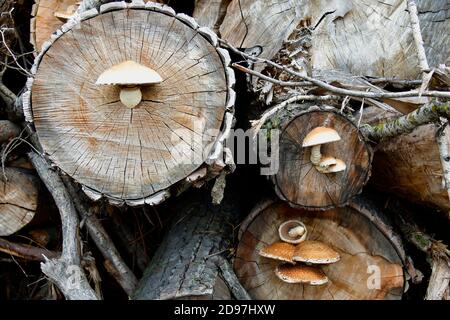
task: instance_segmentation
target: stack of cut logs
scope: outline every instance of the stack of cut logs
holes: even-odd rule
[[[450,18],[445,1],[387,0],[288,1],[260,0],[191,0],[194,10],[188,11],[181,1],[35,0],[29,21],[34,64],[25,53],[19,32],[2,32],[4,48],[0,52],[6,69],[0,73],[0,97],[5,111],[0,113],[0,142],[2,146],[2,169],[0,180],[0,252],[22,259],[42,262],[41,270],[66,299],[102,299],[101,274],[95,265],[99,259],[129,299],[400,299],[423,278],[404,246],[407,241],[426,254],[432,276],[422,283],[427,286],[426,299],[450,299],[450,252],[444,242],[427,235],[416,221],[417,210],[435,225],[449,224],[450,210],[450,50]],[[240,162],[253,146],[231,149],[235,124],[251,133],[250,143],[264,141],[267,161],[258,158],[261,172],[270,169],[266,177],[247,172]],[[42,231],[40,224],[54,223],[53,211],[61,216],[60,238]],[[80,271],[79,287],[71,287],[64,270],[69,266]],[[2,24],[14,29],[19,16],[1,14]],[[1,9],[7,12],[27,5],[7,0]],[[151,224],[152,246],[141,228],[142,221]],[[149,211],[157,215],[158,223],[149,218]],[[26,83],[20,83],[19,73],[28,77]],[[133,212],[136,220],[123,212]],[[33,242],[22,240],[31,235]],[[140,230],[138,237],[130,229]]]

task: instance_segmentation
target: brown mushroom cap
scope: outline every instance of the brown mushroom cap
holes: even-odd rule
[[[146,85],[159,83],[163,81],[160,75],[154,70],[138,63],[130,60],[131,61],[126,61],[116,65],[108,69],[101,74],[96,82],[97,85],[116,85],[127,86]]]
[[[315,241],[308,240],[300,243],[296,247],[293,258],[294,261],[316,264],[327,264],[334,263],[340,260],[340,256],[338,252],[323,242]]]
[[[274,273],[283,281],[289,283],[300,283],[312,285],[322,285],[327,283],[328,279],[326,275],[319,268],[315,267],[308,266],[302,265],[289,265],[285,264],[277,267]]]
[[[322,144],[339,141],[341,139],[337,131],[331,128],[323,127],[316,127],[307,134],[303,141],[302,147],[309,147]]]
[[[278,230],[279,236],[281,240],[288,243],[297,244],[305,240],[307,235],[307,229],[306,227],[301,221],[297,220],[289,220],[284,222],[279,226]],[[304,232],[302,235],[293,237],[292,235],[288,232],[294,228],[299,227],[299,226],[304,228]]]
[[[259,255],[264,257],[292,263],[293,261],[293,255],[295,250],[295,246],[291,244],[284,242],[279,241],[267,246],[263,248],[259,251]]]

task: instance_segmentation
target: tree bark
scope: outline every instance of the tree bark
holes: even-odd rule
[[[242,223],[239,233],[239,240],[234,265],[235,272],[244,287],[254,299],[285,299],[294,300],[327,299],[339,300],[344,299],[401,299],[405,282],[402,268],[406,258],[400,239],[386,222],[380,211],[365,198],[357,198],[344,208],[318,212],[294,209],[281,202],[269,200],[258,205]],[[320,266],[329,279],[327,284],[319,286],[283,283],[275,274],[274,270],[280,262],[272,259],[261,257],[258,253],[261,248],[279,240],[278,227],[285,220],[300,220],[305,224],[307,231],[307,240],[315,240],[325,242],[339,252],[341,260],[333,264]],[[377,281],[371,282],[375,276]]]
[[[146,270],[134,295],[134,299],[230,299],[231,295],[230,290],[233,286],[227,287],[227,272],[220,271],[224,260],[217,261],[217,257],[230,249],[233,232],[233,227],[237,222],[239,211],[236,198],[227,193],[224,202],[219,206],[211,205],[211,199],[207,192],[198,190],[193,190],[179,198],[174,208],[177,213],[173,219],[174,223],[168,228],[166,235]],[[242,297],[242,293],[236,295]]]
[[[400,130],[400,134],[414,129],[410,132],[382,141],[377,145],[373,163],[373,172],[371,182],[375,187],[384,192],[388,192],[416,203],[421,203],[441,211],[447,216],[450,209],[450,204],[448,192],[444,182],[444,172],[441,161],[441,157],[436,139],[436,126],[432,124],[426,124],[415,128],[411,127],[406,131]],[[373,125],[389,132],[389,127],[378,123],[401,124],[396,118],[405,119],[407,128],[410,119],[414,118],[389,111],[383,111],[375,107],[368,107],[363,111],[362,123]],[[441,138],[448,144],[450,143],[450,129],[446,127]],[[416,110],[412,114],[421,114],[421,110],[432,110],[433,103]],[[432,117],[437,117],[436,113],[431,113]],[[417,123],[413,120],[412,124]]]
[[[79,231],[79,220],[73,203],[59,175],[49,167],[45,160],[39,155],[35,153],[30,153],[29,157],[42,180],[51,194],[60,212],[62,225],[63,243],[61,256],[58,258],[50,258],[46,257],[45,262],[41,262],[41,268],[44,274],[48,276],[52,282],[54,282],[68,300],[97,300],[98,296],[90,286],[85,274],[81,266],[81,249],[78,235]]]

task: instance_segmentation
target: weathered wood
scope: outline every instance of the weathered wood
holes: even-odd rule
[[[428,263],[430,264],[431,272],[425,297],[426,300],[448,300],[450,291],[449,283],[450,281],[450,251],[447,246],[441,241],[435,239],[424,231],[421,227],[414,222],[413,216],[410,211],[406,208],[402,202],[394,198],[386,204],[387,209],[393,213],[400,230],[403,234],[404,238],[419,250],[426,254]]]
[[[223,38],[231,42],[234,46],[247,48],[259,45],[263,47],[262,58],[272,59],[295,29],[304,26],[311,28],[311,62],[314,69],[342,70],[356,75],[415,79],[421,74],[412,35],[409,15],[406,9],[406,0],[392,0],[381,2],[374,0],[362,0],[312,1],[300,0],[279,2],[274,0],[253,1],[249,0],[233,0],[228,7],[226,16],[220,29]],[[447,32],[441,32],[450,24],[449,11],[445,1],[422,0],[418,1],[419,16],[427,57],[431,66],[436,66],[446,60],[449,55],[450,39]],[[255,70],[261,70],[262,66],[255,66]]]
[[[45,42],[50,39],[51,35],[65,23],[55,16],[55,13],[60,12],[65,13],[70,6],[78,7],[82,0],[35,0],[31,13],[32,17],[30,24],[30,41],[34,48],[37,55]],[[162,1],[145,0],[145,3],[149,1],[162,3]],[[103,2],[111,2],[111,0]]]
[[[372,153],[371,148],[366,142],[355,124],[333,108],[320,108],[311,104],[297,105],[293,104],[282,109],[267,121],[265,128],[272,130],[276,129],[280,130],[279,137],[279,148],[271,151],[272,161],[279,161],[279,170],[271,178],[278,196],[288,202],[291,206],[315,210],[319,209],[323,210],[346,205],[351,198],[360,192],[370,176]],[[334,173],[321,173],[315,168],[310,159],[312,149],[302,147],[303,140],[310,131],[317,127],[326,127],[336,129],[342,140],[322,145],[322,155],[330,156],[343,160],[346,166],[345,171]],[[272,164],[272,168],[278,168]]]
[[[176,15],[170,7],[154,4],[114,2],[100,6],[101,15],[94,9],[83,12],[64,26],[48,44],[36,61],[34,68],[35,77],[29,79],[31,102],[23,104],[28,121],[33,121],[41,144],[51,160],[66,173],[84,186],[83,190],[90,198],[97,200],[104,196],[117,205],[126,204],[130,205],[157,204],[169,197],[168,188],[184,179],[209,160],[210,155],[219,153],[232,121],[234,97],[234,73],[228,66],[230,60],[227,52],[217,47],[217,37],[208,29],[199,27],[193,19],[185,15]],[[152,68],[162,76],[164,82],[142,88],[143,100],[137,107],[130,109],[121,104],[118,97],[120,89],[116,86],[95,86],[98,76],[107,69],[126,60],[131,60]]]
[[[1,252],[24,259],[32,261],[39,261],[44,262],[45,260],[44,256],[51,258],[57,258],[59,255],[59,253],[48,250],[47,249],[19,243],[14,243],[4,239],[0,238],[0,252]]]
[[[404,285],[404,274],[402,268],[405,255],[398,237],[380,216],[380,212],[365,199],[357,199],[347,207],[328,211],[316,212],[294,209],[281,202],[267,201],[257,206],[242,224],[239,234],[239,242],[234,263],[235,272],[243,285],[254,299],[285,299],[294,300],[327,299],[339,300],[348,299],[401,299]],[[278,261],[262,257],[258,253],[262,247],[279,240],[278,227],[282,222],[293,219],[300,220],[306,225],[308,232],[307,239],[321,241],[331,246],[340,253],[341,260],[333,264],[320,266],[329,279],[328,284],[317,286],[284,283],[274,273]],[[372,286],[375,272],[379,272],[379,286]]]
[[[13,234],[21,229],[29,223],[33,218],[36,211],[38,199],[38,190],[39,182],[36,177],[22,170],[8,167],[0,170],[0,236],[7,236]]]
[[[446,216],[450,210],[450,202],[447,191],[443,182],[443,174],[438,145],[436,141],[436,126],[432,123],[415,128],[411,133],[398,136],[388,140],[382,141],[377,145],[373,163],[373,171],[371,183],[380,190],[384,192],[389,192],[414,202],[421,203],[442,210]],[[383,111],[375,107],[369,107],[364,110],[362,123],[376,124],[402,115],[391,111]],[[445,127],[443,139],[450,145],[450,128]]]
[[[222,254],[226,249],[230,249],[233,225],[237,222],[239,211],[235,199],[227,195],[221,206],[215,206],[211,204],[211,199],[207,192],[200,190],[193,190],[179,197],[174,208],[177,213],[173,220],[173,224],[168,228],[166,236],[159,247],[143,276],[134,295],[134,299],[230,299],[230,293],[219,270],[215,257]]]
[[[64,23],[53,15],[57,12],[65,12],[69,6],[75,6],[80,0],[36,0],[32,8],[32,19],[30,23],[30,43],[34,46],[36,53],[40,51],[44,42],[50,39],[50,37],[57,29],[61,27]]]
[[[57,258],[44,257],[46,261],[41,263],[41,270],[50,280],[56,284],[68,300],[97,300],[98,298],[95,292],[90,286],[87,278],[81,266],[81,249],[78,235],[79,229],[79,222],[76,210],[64,185],[61,179],[56,172],[52,170],[45,160],[38,154],[31,152],[28,155],[36,170],[52,196],[59,210],[61,218],[63,239],[61,256]]]
[[[215,33],[220,34],[220,27],[225,17],[227,10],[228,5],[233,1],[231,0],[196,0],[194,9],[193,16],[198,22],[201,25],[212,29]]]
[[[66,175],[63,180],[68,191],[81,218],[86,226],[90,236],[105,259],[105,266],[108,272],[116,279],[119,284],[130,297],[137,285],[137,278],[122,258],[112,240],[104,228],[101,222],[96,215],[96,206],[87,207],[80,194],[82,190],[78,190]]]

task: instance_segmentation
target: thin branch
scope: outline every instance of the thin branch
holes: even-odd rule
[[[338,99],[340,98],[338,96],[328,95],[323,96],[309,95],[296,95],[271,108],[265,112],[263,114],[260,119],[251,122],[254,132],[254,137],[256,135],[267,120],[273,115],[290,104],[299,101],[322,101]]]
[[[128,295],[131,296],[137,285],[138,281],[136,277],[123,260],[113,242],[92,210],[84,205],[72,181],[66,176],[63,179],[63,180],[79,214],[83,220],[86,226],[90,236],[93,240],[101,253],[106,260],[106,269],[117,281]]]
[[[290,81],[284,81],[273,78],[268,76],[261,73],[245,67],[237,63],[233,63],[232,66],[238,70],[243,72],[257,77],[261,79],[277,85],[288,87],[294,87],[311,86],[312,84],[311,82],[305,81],[298,82]]]
[[[422,80],[412,80],[404,79],[386,78],[366,78],[365,80],[371,83],[372,84],[380,84],[386,83],[394,85],[400,85],[413,87],[411,86],[418,86],[422,84]]]
[[[420,26],[420,22],[419,20],[417,7],[414,0],[407,0],[407,6],[409,13],[411,24],[414,41],[419,61],[419,65],[423,74],[428,73],[430,70],[425,52]]]
[[[221,256],[215,256],[213,258],[216,264],[219,269],[223,279],[232,293],[236,300],[253,300],[245,289],[241,284],[229,262]]]
[[[33,261],[40,261],[44,262],[45,260],[44,255],[49,258],[52,259],[59,257],[60,254],[46,249],[32,246],[25,244],[16,243],[8,241],[0,237],[0,251],[7,254],[28,260]]]
[[[1,39],[3,44],[7,50],[17,66],[24,74],[28,76],[32,76],[30,72],[23,67],[22,66],[18,61],[16,56],[14,52],[12,52],[12,51],[7,44],[4,33],[6,32],[4,31],[9,30],[6,28],[1,28],[0,31]]]
[[[420,107],[408,114],[392,120],[372,126],[370,125],[364,125],[360,127],[364,135],[371,140],[378,141],[385,139],[392,138],[399,135],[412,132],[418,126],[434,122],[439,122],[441,117],[450,118],[449,102],[438,102],[434,100]]]
[[[422,92],[419,90],[414,90],[403,92],[370,92],[351,90],[337,87],[309,76],[302,74],[284,66],[269,60],[253,56],[239,50],[224,40],[220,39],[221,44],[238,54],[247,59],[254,62],[261,62],[283,71],[284,71],[303,80],[311,82],[312,84],[322,88],[334,94],[346,96],[350,96],[362,98],[370,98],[374,99],[389,98],[398,98],[411,97],[424,96],[444,98],[450,98],[450,92],[440,91],[426,91]],[[280,85],[284,85],[289,82],[281,81]],[[245,71],[246,67],[240,71]]]
[[[67,300],[97,300],[98,298],[93,290],[90,286],[85,274],[81,268],[80,245],[78,236],[79,224],[78,216],[73,203],[70,199],[70,196],[57,172],[54,171],[42,157],[34,152],[30,152],[28,155],[37,172],[51,194],[59,210],[61,216],[63,240],[62,253],[60,258],[56,259],[48,259],[46,256],[46,262],[41,263],[41,270],[59,287]]]

